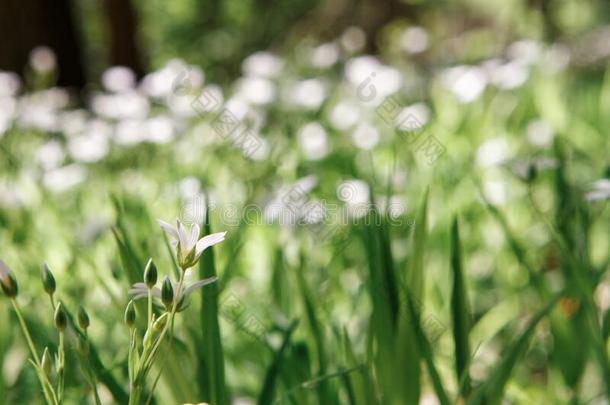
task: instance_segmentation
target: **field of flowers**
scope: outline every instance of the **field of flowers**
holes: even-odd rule
[[[175,58],[138,81],[128,68],[112,66],[84,96],[53,86],[54,56],[47,48],[32,51],[30,74],[25,81],[9,71],[0,74],[0,404],[173,404],[178,403],[241,404],[609,404],[610,392],[610,259],[608,133],[610,129],[610,77],[604,69],[582,68],[574,58],[577,48],[521,39],[483,59],[424,58],[422,54],[442,55],[453,47],[414,26],[396,28],[383,56],[366,54],[364,31],[352,26],[331,42],[303,41],[285,53],[260,51],[244,57],[239,78],[230,83],[213,83],[201,68]]]

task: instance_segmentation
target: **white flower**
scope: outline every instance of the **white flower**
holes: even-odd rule
[[[193,266],[196,264],[204,250],[221,242],[225,239],[226,232],[222,232],[211,234],[199,239],[200,232],[200,228],[198,224],[193,224],[189,235],[182,223],[177,219],[175,227],[164,221],[158,219],[157,221],[163,230],[174,239],[174,243],[177,247],[177,258],[179,266],[184,270]]]
[[[183,300],[186,298],[196,290],[214,282],[217,281],[217,277],[212,277],[200,280],[199,280],[183,288],[176,302],[178,302],[178,310],[184,309],[183,304]],[[140,282],[132,285],[128,292],[134,300],[140,299],[148,297],[148,288],[144,282]],[[151,293],[154,298],[161,299],[161,289],[155,286],[151,289]],[[178,283],[172,282],[173,290],[175,293],[178,289]]]

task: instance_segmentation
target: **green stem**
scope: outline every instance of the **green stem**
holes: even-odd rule
[[[58,360],[59,361],[58,368],[58,398],[60,404],[63,401],[64,385],[64,370],[65,362],[64,339],[64,331],[60,330],[59,333],[59,337]]]
[[[26,340],[37,370],[39,381],[42,387],[45,399],[49,405],[54,405],[58,403],[51,385],[46,376],[43,377],[40,373],[42,373],[41,361],[37,353],[26,323],[15,299],[12,297],[11,302],[18,319],[23,334]]]
[[[131,386],[131,390],[129,400],[129,405],[139,405],[140,401],[139,399],[140,397],[140,389],[139,385],[132,384]]]
[[[178,286],[174,296],[174,300],[167,324],[157,339],[151,350],[147,354],[143,354],[145,358],[141,362],[142,366],[141,369],[148,370],[153,366],[154,358],[162,342],[169,329],[171,335],[173,331],[174,317],[177,311],[184,283],[186,270],[182,270]],[[170,346],[165,354],[162,362],[164,362],[171,348]],[[153,385],[153,391],[159,379],[160,372]],[[147,371],[146,371],[142,378],[146,378]],[[140,391],[135,393],[139,398]],[[132,391],[138,388],[136,387],[132,387]],[[152,390],[149,399],[152,397]],[[132,404],[130,395],[130,405]]]
[[[32,339],[24,319],[18,306],[15,299],[13,297],[11,300],[15,312],[17,316],[23,333],[25,337],[29,347],[32,356],[35,361],[36,365],[41,366],[40,358],[37,353]]]
[[[152,292],[150,288],[148,290],[148,327],[149,329],[152,324]]]

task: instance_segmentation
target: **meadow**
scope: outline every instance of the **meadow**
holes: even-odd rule
[[[138,82],[130,70],[116,66],[105,71],[82,108],[68,91],[52,85],[53,67],[47,68],[42,49],[26,82],[10,72],[0,72],[0,365],[0,403],[40,404],[298,404],[608,404],[610,393],[610,281],[607,274],[610,259],[608,133],[610,129],[610,79],[607,68],[589,69],[575,66],[573,49],[558,43],[519,39],[485,59],[423,67],[417,58],[428,42],[421,27],[395,34],[401,50],[374,57],[364,52],[362,30],[353,27],[328,42],[306,41],[286,52],[259,51],[243,57],[240,76],[229,83],[214,83],[201,68],[179,59],[169,60]]]

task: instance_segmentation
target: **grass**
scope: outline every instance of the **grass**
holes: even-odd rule
[[[14,127],[0,140],[2,181],[11,181],[22,194],[22,204],[0,206],[0,255],[12,270],[21,290],[15,300],[0,299],[0,346],[0,399],[0,403],[113,403],[207,403],[229,405],[239,399],[256,404],[417,404],[425,400],[448,404],[553,403],[606,403],[610,395],[610,312],[602,297],[608,292],[609,234],[606,201],[588,201],[585,197],[593,182],[606,176],[609,122],[597,104],[606,99],[608,83],[573,68],[551,74],[533,65],[527,84],[514,90],[487,89],[477,101],[463,105],[433,76],[423,99],[433,112],[424,130],[443,142],[447,152],[433,164],[369,111],[368,119],[380,131],[382,142],[372,151],[356,149],[346,132],[331,128],[325,118],[335,101],[347,97],[340,86],[342,66],[316,73],[329,82],[329,100],[316,111],[298,111],[278,101],[261,108],[270,115],[264,131],[272,153],[264,160],[249,159],[210,129],[211,116],[196,117],[172,143],[157,145],[115,146],[104,160],[87,164],[88,180],[64,192],[52,192],[41,180],[25,176],[36,149],[51,138],[68,143],[67,135]],[[345,180],[362,179],[374,208],[360,218],[314,225],[301,221],[282,225],[262,220],[269,202],[306,175],[316,175],[317,183],[296,208],[301,214],[310,203],[323,202],[343,214],[348,208],[336,189]],[[199,183],[209,198],[200,236],[228,230],[225,242],[207,250],[186,274],[172,242],[155,223],[155,218],[184,218],[188,201],[177,186],[186,178]],[[160,284],[165,275],[180,283],[175,294],[197,279],[218,277],[218,281],[191,294],[181,308],[135,300],[135,323],[127,327],[122,321],[131,285],[142,281],[148,257],[158,266]],[[325,123],[333,149],[321,160],[307,160],[297,144],[300,125],[313,120]],[[64,338],[54,328],[53,311],[37,276],[43,262],[48,262],[57,279],[56,302],[61,302],[68,320]],[[526,126],[534,117],[546,120],[556,133],[551,146],[535,146],[525,140]],[[481,145],[498,136],[506,142],[509,157],[492,165],[481,164]],[[383,209],[383,200],[393,196],[406,199],[406,210],[396,215]],[[43,371],[41,356],[45,348],[66,366],[57,371]],[[80,304],[87,308],[92,324],[84,329],[75,319]],[[253,206],[261,208],[249,217],[241,215]],[[545,158],[554,164],[531,169]],[[295,64],[294,71],[307,76],[307,69]],[[526,176],[514,168],[525,161]],[[505,192],[489,193],[495,183]],[[164,112],[164,106],[155,104],[154,112]],[[405,104],[415,101],[401,93]]]

